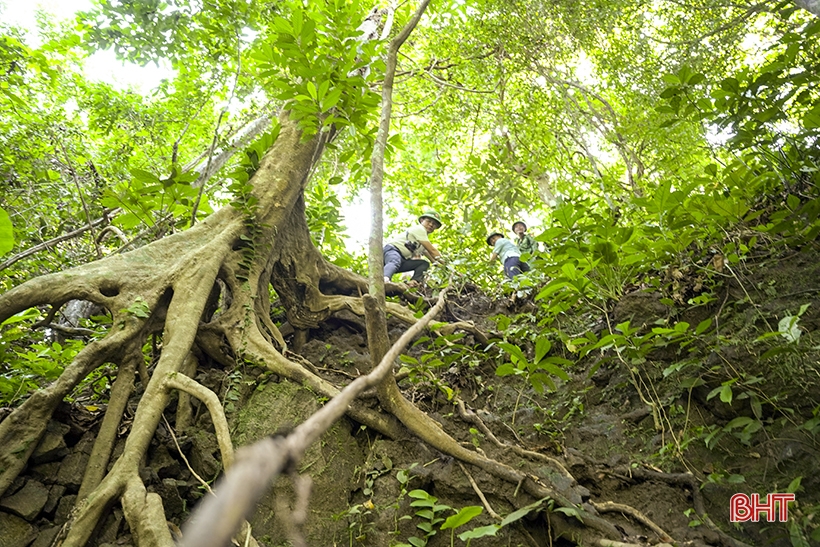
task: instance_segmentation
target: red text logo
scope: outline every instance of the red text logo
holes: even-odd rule
[[[758,494],[754,493],[751,496],[740,493],[733,495],[730,500],[730,520],[733,522],[743,522],[747,521],[758,522],[760,514],[765,514],[765,520],[769,522],[773,522],[777,520],[784,522],[788,520],[788,502],[796,500],[794,493],[770,493],[766,495],[765,502],[763,502]],[[777,514],[778,519],[774,518]]]

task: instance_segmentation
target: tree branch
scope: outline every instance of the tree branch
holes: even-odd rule
[[[110,221],[110,215],[114,214],[117,210],[107,211],[103,217],[94,220],[82,227],[57,237],[51,239],[29,248],[11,257],[0,263],[0,271],[27,257],[49,248],[61,242],[72,239],[88,231],[101,224],[104,224]]]
[[[248,447],[239,449],[232,471],[222,479],[216,489],[217,497],[205,499],[183,528],[184,534],[181,547],[221,547],[225,545],[245,517],[249,516],[257,502],[269,488],[270,482],[283,473],[296,468],[308,447],[335,423],[347,410],[352,401],[363,391],[378,384],[392,371],[395,361],[408,344],[430,323],[443,307],[447,290],[441,293],[435,306],[399,338],[372,372],[355,380],[287,436],[267,437]]]

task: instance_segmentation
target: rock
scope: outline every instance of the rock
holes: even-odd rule
[[[149,467],[151,467],[159,478],[163,479],[178,476],[181,472],[181,467],[179,462],[170,454],[168,449],[164,446],[160,445],[152,449],[150,455]]]
[[[31,456],[31,462],[35,464],[46,463],[56,461],[64,457],[68,454],[68,449],[63,436],[69,431],[70,427],[55,421],[50,421],[44,434]]]
[[[156,486],[156,491],[162,498],[166,517],[169,521],[172,517],[181,515],[185,510],[186,504],[179,492],[176,479],[166,478],[160,484]]]
[[[39,532],[38,536],[34,542],[30,547],[50,547],[61,528],[60,526],[52,526],[54,527],[45,528]]]
[[[61,464],[60,462],[51,462],[44,464],[38,465],[31,468],[31,476],[45,484],[54,484],[58,475]]]
[[[26,547],[37,537],[37,529],[32,525],[21,518],[7,513],[0,512],[0,547]]]
[[[192,442],[191,452],[188,458],[191,466],[198,475],[206,480],[213,479],[221,469],[221,463],[212,455],[218,450],[215,435],[202,431],[198,431],[196,435],[191,438]]]
[[[123,512],[116,508],[106,519],[99,534],[97,539],[100,544],[113,544],[117,538],[123,521]]]
[[[12,495],[19,491],[25,484],[27,479],[22,476],[17,476],[7,490],[6,489],[5,495],[8,496]]]
[[[48,499],[43,509],[44,512],[48,514],[53,513],[57,506],[60,500],[65,493],[66,489],[64,486],[58,485],[54,485],[50,487]]]
[[[72,452],[78,452],[86,455],[90,455],[92,451],[96,438],[96,434],[91,431],[87,431],[73,448],[72,447]]]
[[[55,513],[54,520],[54,524],[63,524],[67,521],[75,504],[77,496],[75,495],[69,495],[60,499]]]
[[[49,493],[48,489],[40,482],[33,480],[29,480],[22,489],[13,495],[0,500],[0,508],[31,522],[38,516],[44,507],[48,499]]]
[[[89,458],[88,454],[77,451],[70,454],[63,460],[58,471],[56,480],[57,484],[63,485],[70,491],[75,492],[79,489]]]

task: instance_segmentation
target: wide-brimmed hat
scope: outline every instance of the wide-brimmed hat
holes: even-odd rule
[[[425,210],[418,218],[419,222],[425,218],[429,218],[436,222],[439,228],[443,225],[441,220],[440,215],[437,211],[433,210]]]
[[[488,245],[492,246],[492,244],[490,241],[493,237],[497,235],[498,236],[503,237],[503,234],[497,231],[493,231],[487,236],[486,240]]]
[[[523,226],[526,231],[527,227],[527,226],[525,222],[519,220],[519,221],[514,222],[512,226],[512,230],[514,231],[516,226],[519,224],[523,225]]]

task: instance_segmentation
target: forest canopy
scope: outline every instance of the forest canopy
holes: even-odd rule
[[[138,470],[170,403],[176,407],[175,430],[191,424],[180,412],[184,393],[208,407],[224,467],[234,458],[226,419],[235,411],[223,384],[219,410],[194,373],[213,368],[240,379],[246,365],[309,388],[325,401],[377,367],[395,339],[386,316],[408,328],[427,328],[431,308],[447,317],[427,334],[399,358],[412,380],[461,405],[443,370],[487,366],[496,379],[521,381],[512,422],[526,387],[537,397],[619,363],[633,399],[644,406],[656,430],[675,439],[659,456],[669,472],[694,471],[685,461],[688,442],[713,449],[723,437],[747,447],[781,416],[816,448],[818,423],[816,348],[809,334],[814,315],[809,297],[768,315],[746,288],[752,267],[791,253],[816,253],[820,222],[818,173],[820,7],[814,2],[697,0],[552,2],[537,0],[464,0],[376,5],[357,0],[285,1],[94,0],[92,8],[62,22],[41,14],[36,32],[0,22],[0,405],[0,496],[19,483],[60,402],[106,411],[94,447],[67,534],[67,545],[84,545],[116,498],[139,544],[168,545],[169,538]],[[410,433],[438,450],[508,483],[529,484],[530,513],[546,500],[569,520],[577,515],[587,531],[556,531],[583,544],[591,530],[608,541],[637,540],[600,516],[573,485],[567,492],[525,481],[525,475],[436,431],[436,421],[409,400],[400,376],[367,380],[376,404],[352,403],[347,418],[391,439]],[[431,236],[444,259],[434,262],[419,293],[381,279],[381,243],[432,209],[441,213],[442,227]],[[352,376],[327,378],[299,350],[333,320],[366,332],[368,365]],[[527,257],[533,272],[506,281],[498,263],[488,261],[487,236],[494,230],[512,239],[512,223],[523,220],[541,247]],[[90,57],[111,50],[126,67],[168,66],[170,75],[151,90],[124,89],[85,73]],[[731,408],[722,423],[671,423],[680,400],[700,389]],[[458,298],[477,293],[511,306],[489,319],[466,321],[444,303],[444,287]],[[768,374],[730,364],[724,348],[743,348],[766,368],[778,357],[799,365],[778,374],[774,393],[757,386]],[[617,310],[635,292],[656,295],[657,318],[642,325]],[[820,540],[814,504],[787,528],[792,546]],[[721,332],[722,312],[748,305],[756,332]],[[108,466],[124,411],[138,402],[120,460]],[[742,546],[694,504],[699,523],[714,529],[710,544]],[[672,382],[668,398],[650,390],[642,375]],[[725,482],[738,474],[696,476],[699,481]],[[675,349],[672,365],[657,356]]]

